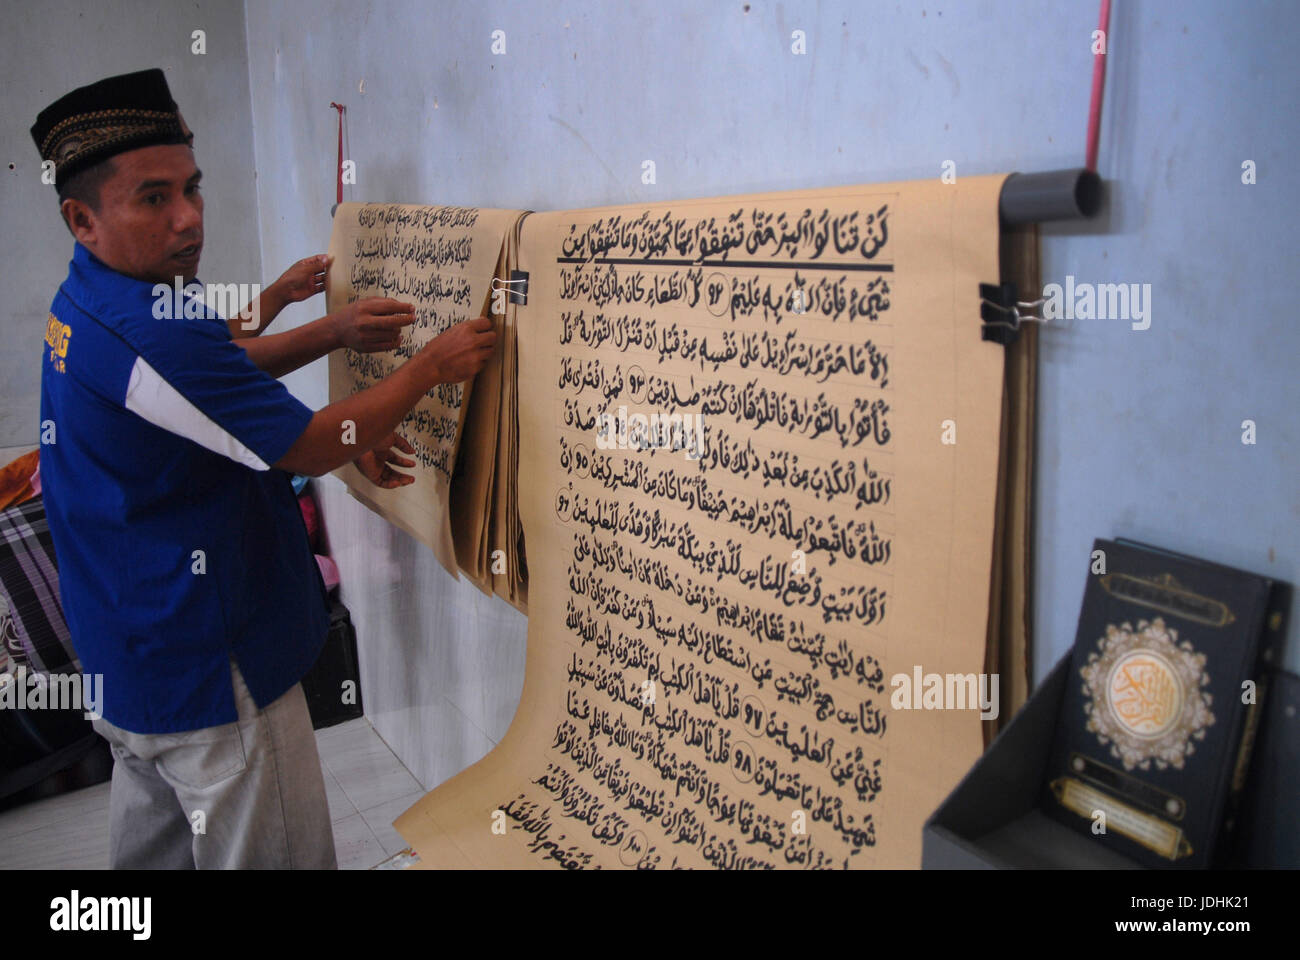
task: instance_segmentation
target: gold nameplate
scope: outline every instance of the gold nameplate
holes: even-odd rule
[[[1113,830],[1167,859],[1173,861],[1190,855],[1193,849],[1181,829],[1125,803],[1072,777],[1063,777],[1052,782],[1051,788],[1058,801],[1073,813],[1094,820],[1098,811],[1104,813],[1106,831]]]

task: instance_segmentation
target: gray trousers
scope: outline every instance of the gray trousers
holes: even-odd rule
[[[300,684],[259,711],[232,657],[232,675],[238,722],[176,734],[137,734],[120,729],[102,718],[93,719],[93,728],[108,740],[115,759],[110,792],[110,866],[115,869],[210,869],[214,868],[337,869],[336,854],[322,771],[304,694]]]

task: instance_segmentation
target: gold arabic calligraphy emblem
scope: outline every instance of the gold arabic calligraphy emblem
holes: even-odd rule
[[[1153,761],[1157,769],[1182,768],[1186,758],[1194,752],[1194,741],[1204,740],[1206,729],[1214,723],[1210,694],[1201,689],[1209,684],[1205,655],[1196,652],[1189,642],[1177,643],[1177,632],[1158,617],[1151,621],[1139,620],[1136,633],[1127,621],[1122,626],[1108,625],[1106,636],[1098,641],[1100,652],[1093,652],[1082,672],[1088,728],[1127,769],[1150,769]]]

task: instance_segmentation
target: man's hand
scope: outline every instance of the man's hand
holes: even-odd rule
[[[361,352],[380,352],[394,350],[399,346],[401,338],[401,328],[414,322],[414,305],[386,298],[364,298],[342,308],[329,316],[334,326],[337,345]]]
[[[374,448],[352,462],[366,478],[379,487],[390,489],[415,482],[414,476],[392,469],[391,464],[406,467],[414,467],[416,461],[404,458],[392,448],[396,447],[406,453],[415,453],[413,447],[403,438],[394,432],[390,434]]]
[[[233,339],[239,339],[257,336],[270,324],[289,303],[305,300],[324,289],[327,269],[333,258],[326,255],[318,255],[297,261],[275,281],[267,287],[235,317],[227,321]]]
[[[490,357],[495,346],[496,336],[492,321],[484,315],[458,324],[445,331],[425,345],[417,356],[433,364],[436,369],[435,383],[458,383],[468,380],[479,372]]]
[[[302,259],[292,265],[271,285],[284,304],[305,300],[324,290],[327,270],[333,258],[323,254]]]

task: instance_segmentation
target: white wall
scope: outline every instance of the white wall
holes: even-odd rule
[[[38,3],[6,3],[0,33],[0,84],[5,104],[0,120],[0,252],[0,445],[36,445],[38,438],[41,346],[49,307],[66,274],[75,243],[61,220],[54,186],[41,183],[40,158],[29,131],[40,111],[73,89],[107,77],[154,67],[164,69],[172,95],[195,134],[196,160],[204,173],[205,247],[199,277],[205,282],[261,283],[244,13],[241,3],[203,0],[180,4],[141,0],[42,0]],[[206,54],[192,54],[193,30],[205,30]]]

